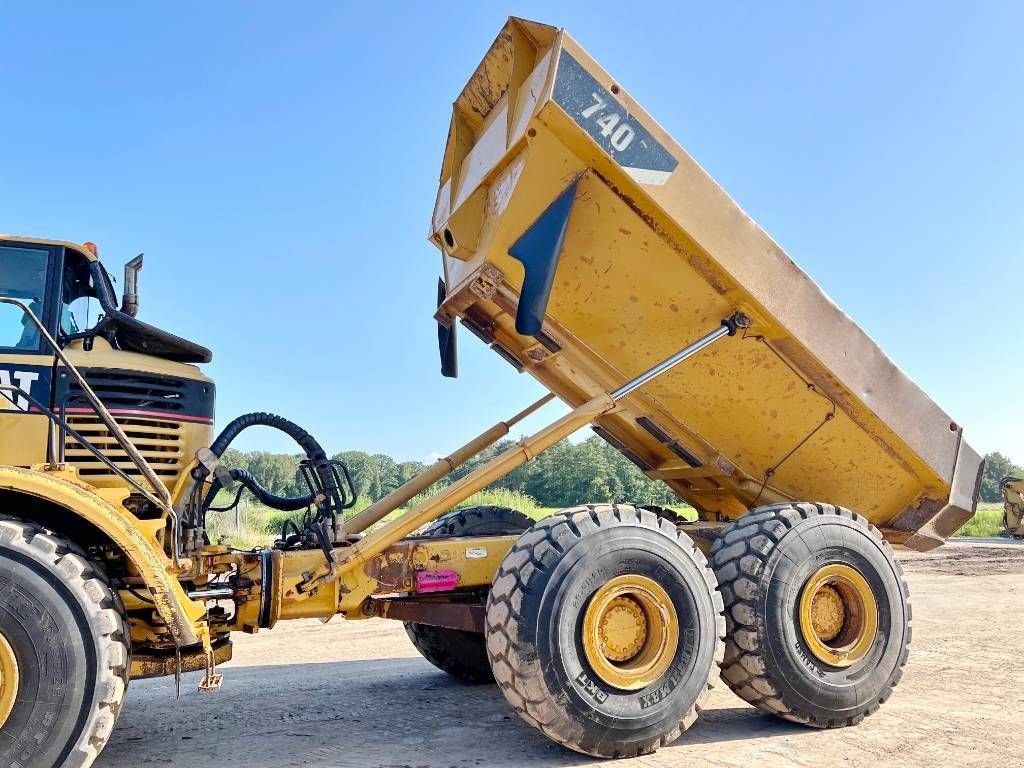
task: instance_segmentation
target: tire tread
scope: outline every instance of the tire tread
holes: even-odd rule
[[[718,680],[718,667],[724,659],[726,622],[716,579],[704,556],[688,536],[680,533],[676,525],[653,512],[626,505],[580,505],[550,516],[534,527],[533,531],[546,533],[541,540],[524,535],[509,553],[525,553],[536,570],[523,579],[522,570],[503,561],[489,596],[486,624],[487,648],[496,682],[515,711],[528,723],[539,729],[552,740],[568,748],[579,751],[577,739],[579,727],[540,692],[541,669],[534,650],[518,636],[519,616],[512,605],[532,588],[536,572],[545,572],[551,564],[545,562],[545,554],[565,552],[565,538],[582,539],[590,528],[607,528],[612,519],[624,524],[637,524],[656,531],[676,541],[682,550],[698,567],[712,596],[716,620],[716,652],[703,692],[672,731],[645,743],[634,745],[628,750],[614,753],[613,757],[632,757],[651,753],[675,740],[696,721],[710,692]],[[547,550],[537,553],[545,545]]]
[[[96,688],[100,695],[75,745],[65,761],[64,768],[88,768],[95,760],[109,738],[121,709],[130,673],[130,637],[124,610],[103,569],[88,558],[85,552],[69,541],[40,527],[6,515],[0,515],[0,541],[29,558],[59,572],[63,577],[63,584],[76,595],[97,641],[98,658]]]
[[[874,712],[888,699],[901,677],[909,655],[911,628],[907,629],[907,646],[900,659],[896,672],[875,701],[869,702],[856,715],[839,719],[818,718],[785,701],[770,664],[761,651],[755,624],[748,619],[755,616],[759,570],[769,555],[758,551],[754,540],[762,536],[776,544],[780,543],[779,522],[788,532],[800,522],[817,516],[836,515],[851,521],[867,535],[881,544],[881,548],[893,565],[904,597],[909,593],[906,578],[898,561],[893,557],[892,548],[882,537],[880,531],[862,516],[845,508],[827,504],[805,503],[781,503],[758,508],[739,518],[726,527],[711,548],[711,562],[723,591],[727,627],[725,655],[721,667],[721,678],[734,693],[758,709],[790,721],[818,728],[834,728],[855,725]],[[908,602],[908,625],[910,615]]]

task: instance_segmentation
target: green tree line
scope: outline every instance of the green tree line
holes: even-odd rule
[[[566,507],[589,502],[628,502],[666,505],[678,503],[678,499],[664,483],[647,479],[635,465],[598,437],[594,436],[581,442],[562,441],[494,483],[491,487],[519,491],[535,499],[542,507]],[[381,498],[421,472],[427,465],[417,461],[398,462],[386,454],[370,454],[362,451],[350,450],[334,455],[346,463],[362,506]],[[294,496],[308,492],[304,482],[296,473],[301,456],[258,451],[242,452],[230,448],[223,458],[229,466],[247,469],[265,488],[278,495]],[[503,440],[486,450],[436,485],[438,489],[464,476],[513,444],[512,440]]]
[[[492,487],[518,491],[533,497],[541,507],[566,507],[589,502],[629,502],[667,505],[677,503],[678,499],[663,483],[646,478],[636,466],[597,436],[580,442],[562,441],[495,483]],[[352,450],[334,455],[346,463],[362,505],[378,500],[422,471],[426,465],[417,461],[398,462],[388,455]],[[278,495],[298,495],[306,492],[304,482],[296,475],[301,456],[258,451],[242,452],[232,449],[225,454],[228,466],[246,468],[264,487]],[[1024,477],[1024,469],[999,452],[986,454],[980,496],[983,502],[998,502],[1002,500],[999,483],[1006,476]],[[511,445],[512,441],[504,440],[487,449],[436,486],[437,489],[460,478]]]

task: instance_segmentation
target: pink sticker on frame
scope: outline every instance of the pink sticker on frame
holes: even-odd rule
[[[440,571],[420,571],[416,573],[416,592],[421,593],[448,591],[455,589],[458,583],[458,573],[453,570],[444,570]]]

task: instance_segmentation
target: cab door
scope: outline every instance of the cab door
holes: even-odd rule
[[[26,466],[46,461],[50,422],[47,416],[31,403],[27,395],[49,409],[52,401],[53,351],[21,308],[15,305],[0,303],[0,385],[18,387],[17,393],[0,388],[0,465]],[[0,296],[15,298],[27,305],[53,336],[56,329],[56,274],[61,248],[52,245],[0,239]]]

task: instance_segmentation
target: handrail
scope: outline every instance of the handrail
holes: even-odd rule
[[[17,306],[30,318],[42,337],[52,349],[55,356],[68,370],[81,388],[104,425],[142,474],[150,485],[154,495],[147,497],[169,515],[172,525],[172,558],[176,568],[179,563],[179,519],[168,490],[145,459],[113,418],[105,406],[79,371],[70,361],[45,327],[28,306],[18,299],[0,296],[0,303]]]

